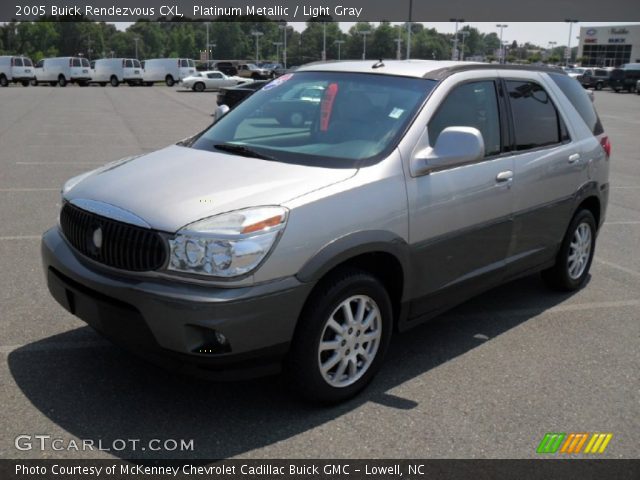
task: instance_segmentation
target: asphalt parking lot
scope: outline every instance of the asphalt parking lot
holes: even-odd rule
[[[68,178],[117,158],[157,149],[199,131],[210,122],[216,94],[183,92],[162,86],[147,88],[12,87],[0,89],[0,432],[0,458],[187,458],[531,458],[545,432],[611,432],[614,436],[602,458],[638,458],[640,429],[640,96],[606,91],[595,92],[595,102],[612,142],[611,193],[607,221],[600,235],[590,281],[585,289],[571,296],[548,292],[537,276],[522,279],[482,295],[434,321],[394,338],[384,369],[371,386],[355,400],[333,408],[317,408],[292,399],[279,377],[239,383],[208,383],[164,372],[110,345],[56,304],[47,291],[40,263],[39,240],[42,233],[56,223],[60,186]],[[100,441],[109,446],[117,439],[193,439],[195,451],[133,451],[17,450],[13,439],[20,434]]]

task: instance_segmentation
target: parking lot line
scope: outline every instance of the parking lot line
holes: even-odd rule
[[[55,161],[49,162],[16,162],[16,165],[33,165],[37,166],[50,165],[102,165],[105,163],[97,162],[77,162]]]
[[[0,241],[22,240],[37,240],[41,239],[41,235],[26,235],[22,236],[2,236],[0,237]]]
[[[629,269],[625,267],[612,262],[607,261],[597,258],[593,258],[596,262],[601,264],[618,270],[629,274],[636,277],[640,277],[640,272],[638,272],[634,270]]]
[[[0,193],[5,192],[29,192],[50,191],[56,191],[58,192],[62,189],[58,188],[0,188]]]

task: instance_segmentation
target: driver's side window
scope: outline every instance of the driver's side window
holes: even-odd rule
[[[474,127],[480,131],[483,137],[485,146],[485,157],[499,154],[501,150],[500,129],[500,121],[495,83],[491,80],[461,84],[454,88],[447,96],[431,119],[428,126],[429,144],[434,146],[440,133],[446,128],[456,126]]]

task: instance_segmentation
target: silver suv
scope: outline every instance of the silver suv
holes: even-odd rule
[[[272,81],[204,131],[166,149],[113,163],[70,180],[64,185],[59,225],[44,234],[41,249],[50,292],[60,304],[109,338],[158,363],[214,378],[252,376],[284,371],[293,387],[315,401],[334,402],[352,397],[379,371],[393,331],[404,331],[473,296],[506,281],[538,271],[552,287],[572,291],[585,285],[607,203],[610,144],[591,102],[578,82],[558,70],[452,62],[387,61],[327,63],[307,66]]]

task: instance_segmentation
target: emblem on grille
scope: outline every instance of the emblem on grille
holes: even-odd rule
[[[101,227],[99,227],[94,230],[92,237],[93,245],[98,249],[102,248],[103,238],[103,233]]]

